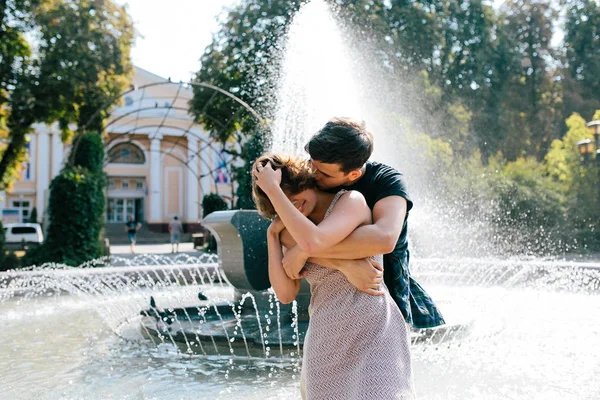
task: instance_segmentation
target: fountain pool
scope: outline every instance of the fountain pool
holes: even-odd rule
[[[197,398],[224,399],[298,399],[299,359],[294,351],[279,352],[277,343],[271,343],[271,353],[256,357],[224,345],[218,355],[190,354],[174,345],[168,337],[152,338],[145,334],[139,310],[148,306],[149,294],[181,304],[201,291],[215,303],[232,300],[232,287],[213,276],[210,283],[199,278],[202,274],[192,274],[197,279],[164,279],[191,267],[200,272],[209,263],[174,266],[152,266],[143,268],[145,278],[131,279],[129,284],[123,285],[123,271],[100,275],[92,269],[65,277],[60,270],[46,269],[35,285],[20,285],[15,277],[8,281],[4,272],[0,281],[0,322],[2,327],[0,365],[0,391],[6,399],[174,399]],[[438,301],[449,321],[468,321],[467,328],[440,341],[415,341],[412,346],[416,386],[420,399],[597,399],[600,388],[596,375],[600,367],[600,320],[594,317],[600,314],[600,265],[589,263],[456,259],[452,260],[425,259],[414,262],[415,274]],[[270,326],[289,323],[286,318],[273,318]],[[136,268],[132,265],[127,275],[132,277]],[[483,283],[478,275],[485,275],[489,279]],[[32,278],[23,278],[21,282],[32,282]],[[149,274],[147,270],[167,272]]]

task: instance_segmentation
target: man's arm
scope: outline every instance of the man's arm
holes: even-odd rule
[[[400,196],[395,195],[383,198],[376,203],[373,210],[373,224],[360,226],[338,244],[314,254],[304,253],[308,257],[312,257],[336,259],[359,259],[380,254],[387,254],[393,251],[402,230],[407,210],[407,204],[406,199]]]
[[[383,266],[371,260],[365,258],[356,260],[328,259],[323,258],[310,258],[308,261],[328,268],[337,270],[343,273],[349,282],[359,290],[368,294],[376,296],[381,295],[385,293],[381,286],[383,279]],[[290,279],[295,280],[303,278],[305,274],[304,266],[307,260],[306,256],[295,257],[292,253],[297,252],[301,250],[287,230],[283,230],[280,236],[281,243],[290,250],[286,252],[282,262],[286,274]]]

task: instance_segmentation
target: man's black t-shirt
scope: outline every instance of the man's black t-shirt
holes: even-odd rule
[[[409,255],[407,233],[407,227],[408,213],[413,204],[408,194],[405,180],[403,175],[392,167],[376,162],[367,162],[365,174],[355,183],[345,189],[358,191],[363,194],[371,211],[378,201],[388,196],[400,196],[407,200],[407,211],[400,235],[393,251],[383,256],[384,266],[384,281],[391,296],[399,307],[407,323],[413,323],[413,315],[411,303],[411,280],[408,265]]]
[[[371,211],[379,200],[389,196],[401,196],[407,201],[407,212],[399,238],[392,252],[384,255],[384,281],[391,296],[399,307],[406,321],[417,328],[428,328],[445,324],[443,317],[431,298],[419,284],[410,276],[409,267],[409,255],[407,235],[407,225],[408,213],[414,205],[408,194],[404,177],[401,173],[386,165],[375,162],[367,162],[365,174],[355,183],[345,189],[358,191],[363,194]]]
[[[408,194],[406,183],[403,175],[392,167],[376,162],[367,162],[365,173],[358,181],[351,185],[342,188],[348,190],[356,190],[363,194],[370,209],[373,210],[375,205],[379,200],[391,196],[399,196],[404,198],[407,203],[406,215],[399,238],[392,252],[384,255],[384,282],[391,296],[400,309],[407,323],[411,324],[416,328],[429,328],[445,324],[444,318],[429,295],[425,291],[410,275],[409,268],[409,255],[407,233],[408,225],[407,221],[409,212],[414,205]]]

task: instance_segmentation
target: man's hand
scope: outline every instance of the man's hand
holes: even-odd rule
[[[282,262],[284,269],[286,273],[290,279],[300,279],[305,276],[306,271],[303,269],[308,257],[302,250],[299,246],[294,246],[287,251],[283,258]]]
[[[382,295],[386,292],[381,287],[383,279],[383,266],[374,260],[365,258],[366,259],[352,260],[347,260],[339,264],[337,269],[345,275],[349,282],[359,290],[365,293],[376,296]]]
[[[272,221],[268,228],[268,231],[274,234],[278,234],[282,232],[285,228],[285,226],[281,220],[277,215]]]
[[[262,164],[258,164],[253,172],[253,173],[256,178],[256,182],[259,187],[268,195],[273,190],[279,187],[281,183],[281,176],[282,172],[281,169],[274,170],[269,161],[263,166]]]

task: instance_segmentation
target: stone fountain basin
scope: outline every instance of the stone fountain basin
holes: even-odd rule
[[[181,299],[176,300],[164,298],[157,305],[156,296],[151,297],[149,308],[141,311],[142,319],[142,334],[149,339],[161,342],[170,342],[179,348],[182,353],[213,355],[231,355],[243,357],[261,357],[276,355],[284,358],[297,357],[302,351],[303,343],[309,321],[298,321],[296,326],[294,315],[289,305],[277,304],[280,308],[278,319],[275,311],[266,315],[261,315],[251,307],[241,307],[230,302],[218,302],[210,299],[193,301],[194,295],[188,295],[188,305],[183,305]],[[444,342],[459,340],[469,334],[473,321],[466,321],[458,323],[448,324],[436,328],[418,329],[411,329],[411,344],[437,345]]]

